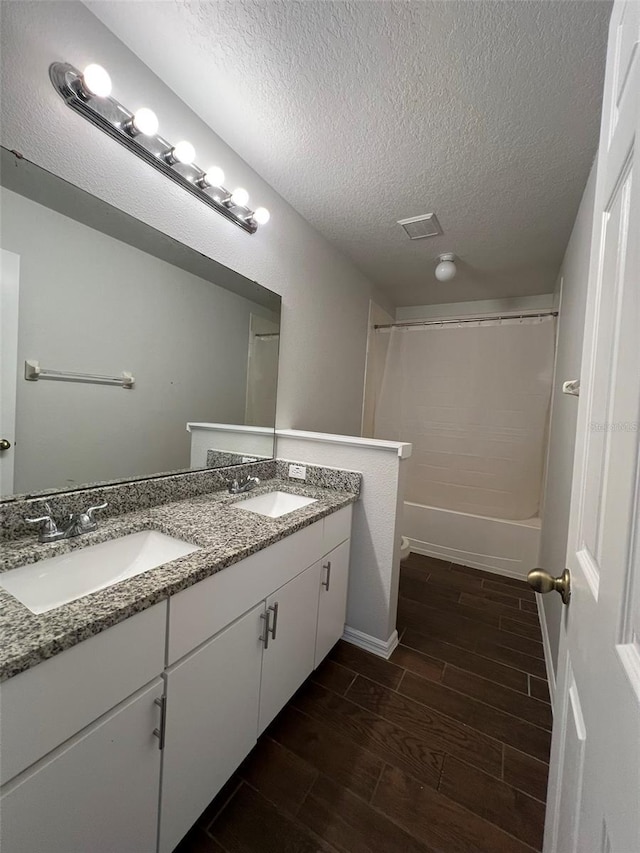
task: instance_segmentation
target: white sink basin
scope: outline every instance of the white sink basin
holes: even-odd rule
[[[0,586],[16,598],[35,614],[43,613],[142,573],[177,558],[199,550],[199,547],[156,531],[150,530],[131,534],[8,571],[0,574]]]
[[[235,509],[240,509],[270,517],[276,518],[316,502],[316,499],[301,496],[279,491],[275,491],[237,502],[233,505]]]

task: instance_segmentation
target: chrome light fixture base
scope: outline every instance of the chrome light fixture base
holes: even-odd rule
[[[252,219],[253,211],[248,208],[228,204],[231,193],[223,187],[201,187],[205,172],[194,164],[170,163],[165,159],[174,146],[160,135],[130,134],[134,114],[112,97],[99,97],[86,92],[83,88],[81,72],[69,63],[55,62],[50,66],[49,73],[52,84],[68,106],[126,148],[231,222],[251,234],[257,230],[258,224]]]

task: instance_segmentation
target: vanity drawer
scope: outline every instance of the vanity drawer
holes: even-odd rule
[[[169,601],[169,625],[167,665],[171,665],[232,622],[319,559],[324,554],[323,521],[321,520],[297,532],[171,597]]]
[[[0,783],[5,783],[162,673],[165,647],[167,602],[161,602],[8,680],[0,686],[0,742],[1,746]]]
[[[351,537],[352,515],[352,505],[349,505],[324,518],[323,550],[322,554],[324,555],[347,539]]]

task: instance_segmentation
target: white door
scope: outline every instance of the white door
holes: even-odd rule
[[[141,693],[133,697],[99,722],[75,737],[4,787],[1,800],[0,849],[5,853],[112,853],[116,851],[135,851],[139,853],[156,853],[160,769],[160,752],[153,731],[158,725],[158,708],[154,702],[162,693],[162,682],[158,678]]]
[[[256,743],[262,652],[261,632],[263,624],[264,601],[170,670],[167,675],[165,737],[163,753],[159,853],[170,853]]]
[[[596,193],[567,560],[572,582],[572,599],[563,612],[544,849],[546,853],[632,853],[640,852],[640,536],[639,451],[640,383],[640,34],[640,2],[615,2],[610,26]]]
[[[16,406],[18,314],[19,282],[19,270],[20,256],[6,250],[0,250],[0,498],[14,493],[15,416]]]
[[[283,586],[266,600],[268,621],[265,626],[269,637],[263,652],[262,674],[260,699],[259,730],[260,734],[283,707],[314,668],[317,611],[321,564],[316,563]]]
[[[321,573],[320,578],[320,587],[318,607],[318,621],[316,637],[315,659],[314,666],[317,667],[342,635],[344,630],[346,615],[350,546],[350,540],[347,540],[327,554],[320,562]]]

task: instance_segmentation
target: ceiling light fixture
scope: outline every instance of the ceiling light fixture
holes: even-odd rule
[[[187,141],[184,140],[179,142],[174,146],[168,150],[164,156],[165,160],[171,165],[178,163],[185,165],[190,165],[194,162],[196,154],[193,145]]]
[[[206,171],[201,180],[200,184],[203,188],[210,187],[222,187],[224,182],[225,176],[224,172],[220,167],[212,166]]]
[[[258,207],[253,214],[252,218],[256,222],[261,225],[266,224],[270,218],[270,214],[269,210],[263,207]]]
[[[435,269],[435,275],[438,280],[442,282],[447,282],[453,279],[458,271],[455,262],[455,255],[452,253],[446,253],[438,256],[438,263]]]
[[[110,76],[106,70],[98,64],[92,63],[85,68],[83,73],[80,78],[82,90],[89,96],[95,96],[105,98],[111,94],[112,84]]]
[[[141,108],[135,113],[130,121],[126,123],[125,128],[133,137],[139,133],[149,136],[153,136],[157,134],[159,125],[158,119],[156,115],[151,109],[145,108]]]
[[[99,65],[89,64],[82,73],[69,63],[55,62],[50,66],[49,73],[53,86],[69,107],[197,198],[248,233],[255,233],[259,226],[269,221],[270,216],[266,208],[248,209],[249,192],[241,187],[231,192],[223,186],[224,172],[218,167],[212,167],[206,172],[195,164],[195,151],[191,143],[184,140],[174,145],[158,134],[158,118],[151,109],[144,107],[134,113],[110,96],[112,85],[108,72]],[[207,191],[213,186],[217,192]]]
[[[248,203],[249,199],[249,194],[247,190],[241,187],[237,187],[239,188],[234,189],[229,198],[227,202],[237,206],[242,207],[246,207]]]

